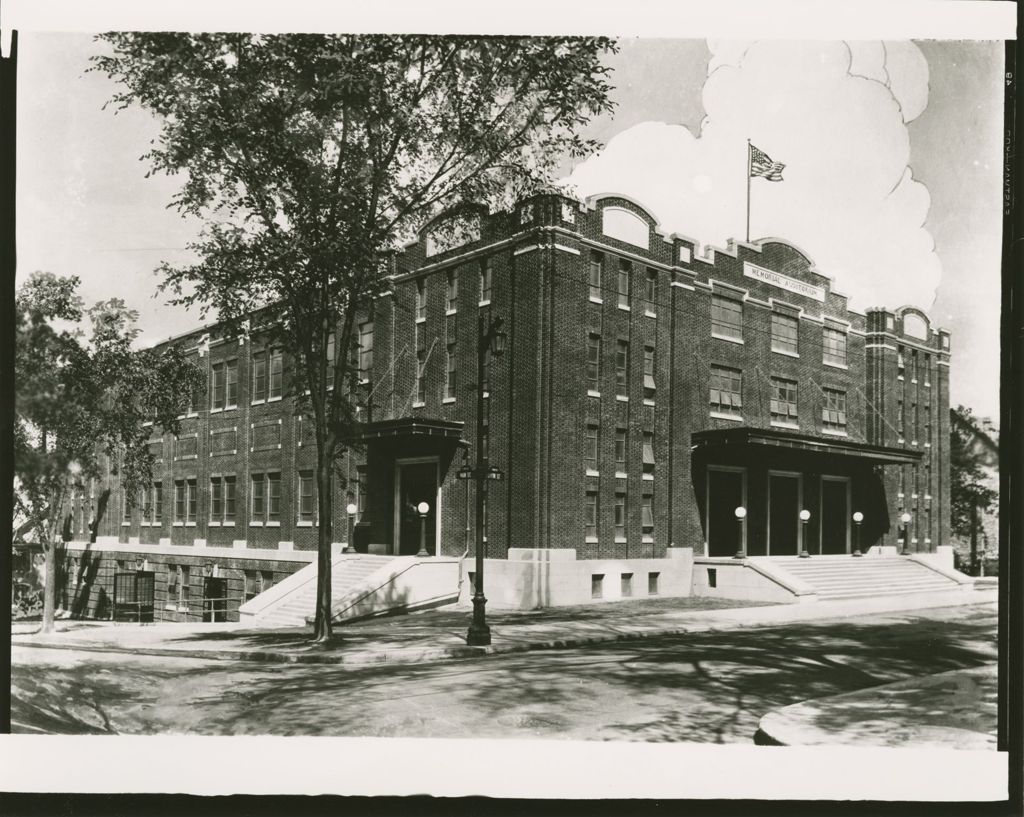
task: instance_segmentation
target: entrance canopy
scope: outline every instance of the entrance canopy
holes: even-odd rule
[[[856,459],[868,464],[916,464],[922,457],[922,452],[858,442],[846,438],[824,439],[820,437],[774,429],[741,427],[732,429],[706,430],[692,433],[691,438],[695,450],[723,446],[733,447],[748,446],[763,448],[787,449]]]
[[[429,418],[414,418],[407,417],[398,419],[384,420],[369,423],[364,426],[361,439],[365,441],[405,437],[433,437],[461,442],[464,423],[460,421],[451,421]]]

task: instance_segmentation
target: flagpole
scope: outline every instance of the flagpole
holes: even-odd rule
[[[751,145],[749,137],[748,140],[748,165],[746,177],[747,187],[746,230],[746,243],[750,244],[750,204],[751,182]]]

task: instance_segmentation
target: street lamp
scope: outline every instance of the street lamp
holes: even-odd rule
[[[852,555],[856,557],[860,557],[863,555],[860,549],[860,526],[864,518],[863,512],[857,511],[853,514],[852,518],[855,524],[855,549]]]
[[[901,555],[906,556],[910,555],[908,544],[909,536],[909,527],[908,527],[912,517],[908,512],[904,511],[900,517],[903,527],[902,535],[903,541],[903,549]]]
[[[346,545],[342,552],[347,554],[356,552],[354,545],[354,532],[355,516],[358,511],[357,505],[351,502],[346,506],[346,510],[348,521],[348,537]]]
[[[426,528],[426,519],[430,509],[429,503],[422,501],[417,506],[417,511],[420,516],[420,548],[416,555],[418,557],[429,557],[426,547],[426,538],[425,534]]]
[[[483,516],[488,487],[487,479],[503,479],[502,471],[491,467],[483,451],[484,427],[484,388],[485,364],[488,353],[499,358],[505,351],[507,336],[501,329],[504,320],[499,317],[491,319],[489,313],[485,316],[482,312],[478,318],[476,428],[476,464],[471,474],[476,483],[475,520],[476,533],[475,580],[472,621],[467,633],[467,644],[473,646],[485,646],[491,643],[490,629],[486,622],[486,598],[484,594],[484,535]]]
[[[739,537],[738,548],[734,558],[741,559],[745,557],[744,539],[743,532],[743,525],[747,512],[746,508],[742,506],[738,506],[734,511],[735,516],[738,524],[738,533]]]
[[[799,518],[802,524],[801,550],[799,554],[799,558],[809,558],[810,555],[807,549],[807,525],[811,516],[810,511],[806,509],[802,509],[799,514]]]

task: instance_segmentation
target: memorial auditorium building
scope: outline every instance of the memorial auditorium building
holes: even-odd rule
[[[366,570],[397,582],[397,566],[418,576],[434,563],[429,592],[403,586],[403,598],[437,603],[467,594],[473,571],[475,483],[456,476],[476,459],[477,387],[483,390],[486,458],[504,477],[490,482],[485,511],[486,594],[493,606],[527,606],[693,593],[793,602],[827,595],[807,566],[870,565],[876,583],[890,576],[914,585],[907,566],[956,585],[949,566],[949,335],[913,306],[852,311],[830,277],[796,246],[779,237],[706,248],[686,236],[664,234],[644,206],[614,193],[579,202],[548,192],[522,201],[510,212],[462,211],[429,224],[416,242],[387,257],[390,288],[357,323],[361,445],[339,464],[347,479],[334,500],[337,565],[373,558]],[[294,412],[287,390],[289,358],[252,335],[224,337],[215,324],[167,342],[185,346],[208,373],[208,393],[197,398],[178,436],[154,437],[155,475],[152,489],[130,508],[114,482],[101,511],[97,485],[78,497],[63,602],[79,615],[107,615],[115,572],[152,573],[158,618],[210,616],[209,599],[223,599],[220,615],[228,619],[280,605],[302,569],[315,571],[316,504],[310,422]],[[489,357],[483,384],[476,383],[480,317],[503,320],[506,353]]]

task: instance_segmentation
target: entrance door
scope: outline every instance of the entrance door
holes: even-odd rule
[[[205,577],[203,587],[203,622],[227,622],[227,582],[225,578]]]
[[[737,522],[734,510],[741,505],[745,505],[745,473],[741,470],[723,470],[708,468],[707,519],[708,556],[734,556],[741,547],[741,536],[745,534],[744,526]]]
[[[844,554],[849,552],[849,526],[850,522],[849,503],[849,482],[846,478],[834,477],[823,477],[821,485],[821,554]]]
[[[414,555],[420,550],[421,528],[422,523],[427,553],[435,556],[437,496],[437,461],[430,462],[399,464],[399,483],[397,517],[397,530],[398,534],[397,551],[399,555]],[[421,517],[417,509],[420,502],[426,502],[430,507],[425,519],[421,524]]]
[[[768,554],[773,556],[790,555],[798,555],[799,549],[800,477],[794,474],[769,474]]]

